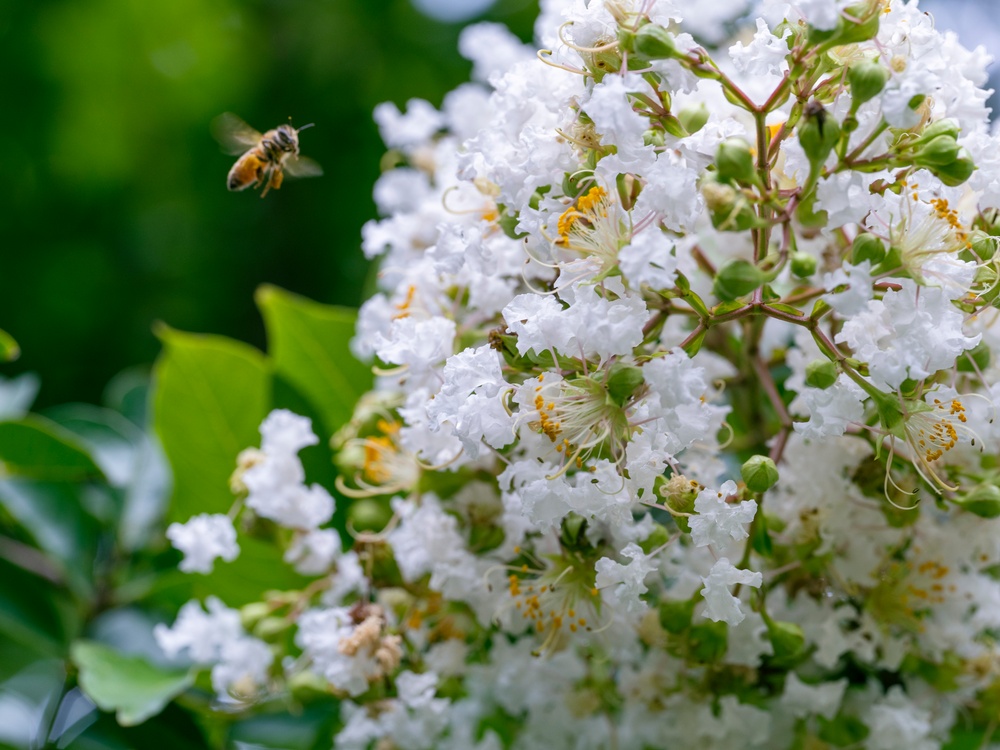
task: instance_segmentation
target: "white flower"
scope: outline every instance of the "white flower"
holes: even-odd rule
[[[307,575],[319,575],[328,571],[340,555],[342,550],[340,535],[335,530],[327,529],[310,531],[298,537],[285,553],[284,560],[292,564],[298,572]]]
[[[318,438],[312,430],[310,419],[295,414],[285,409],[278,409],[271,412],[260,426],[260,432],[262,437],[261,450],[265,453],[271,455],[292,455],[297,453],[303,448],[318,443]]]
[[[835,681],[815,684],[803,683],[794,672],[789,672],[785,681],[784,691],[781,698],[781,702],[796,718],[803,718],[814,714],[832,720],[839,710],[848,682],[847,678],[842,678]]]
[[[729,53],[734,65],[739,72],[756,76],[767,75],[780,75],[789,67],[785,58],[790,52],[786,39],[793,33],[787,28],[780,39],[771,33],[764,18],[756,18],[757,29],[752,42],[748,45],[738,42],[729,48]]]
[[[239,555],[239,547],[236,540],[236,532],[231,520],[228,516],[220,514],[200,514],[193,517],[183,524],[173,523],[167,528],[166,535],[173,545],[185,555],[179,566],[181,571],[186,572],[210,573],[213,569],[215,559],[220,558],[229,563]]]
[[[645,577],[656,567],[636,543],[630,543],[619,553],[624,557],[632,559],[628,564],[622,564],[604,556],[596,564],[595,585],[599,590],[614,586],[613,592],[616,603],[623,604],[628,613],[638,612],[647,608],[647,604],[639,597],[648,590],[644,583]]]
[[[388,101],[375,107],[374,116],[383,140],[390,148],[407,148],[423,143],[443,126],[443,116],[426,101],[418,99],[412,99],[407,102],[407,112],[403,115],[396,106]]]
[[[731,541],[737,541],[748,537],[747,525],[751,523],[757,511],[757,503],[753,499],[735,503],[728,503],[726,499],[737,494],[736,482],[729,480],[717,491],[709,489],[702,490],[696,499],[694,507],[697,514],[689,519],[692,539],[696,546],[714,545],[722,548]]]
[[[195,663],[211,663],[219,660],[221,650],[225,644],[244,635],[238,611],[226,607],[218,598],[209,596],[206,600],[207,612],[203,610],[200,602],[194,600],[186,603],[181,609],[173,626],[169,628],[162,624],[157,625],[153,632],[158,645],[170,659],[187,650],[190,657]]]
[[[738,625],[746,617],[741,609],[739,599],[731,594],[730,587],[737,584],[758,588],[762,585],[762,573],[738,569],[730,563],[728,559],[723,557],[713,565],[707,577],[701,578],[704,585],[702,592],[705,605],[704,616],[714,621],[724,621],[731,625]]]
[[[211,670],[212,686],[221,697],[231,692],[238,697],[249,696],[266,683],[268,671],[273,661],[273,654],[270,647],[259,639],[247,636],[226,641],[220,648],[220,660]]]

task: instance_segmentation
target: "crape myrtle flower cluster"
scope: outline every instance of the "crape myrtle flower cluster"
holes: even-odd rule
[[[174,626],[157,631],[163,648],[210,667],[221,705],[287,700],[303,686],[342,698],[335,747],[344,749],[657,748],[940,748],[958,721],[995,729],[1000,709],[1000,470],[997,465],[998,271],[1000,144],[988,127],[985,51],[966,49],[911,0],[764,0],[759,4],[649,0],[544,0],[532,47],[492,23],[466,29],[460,44],[476,80],[447,95],[440,109],[418,100],[374,112],[393,163],[374,187],[381,219],[365,226],[363,252],[380,263],[380,290],[361,310],[353,348],[379,378],[335,439],[339,495],[350,503],[347,532],[332,529],[333,489],[308,485],[296,452],[317,439],[306,419],[278,410],[261,425],[262,447],[243,453],[233,483],[242,511],[290,529],[286,561],[315,582],[236,612],[217,600],[186,605]],[[201,516],[168,531],[190,571],[206,571],[239,553],[230,516]],[[269,637],[276,616],[295,637]]]

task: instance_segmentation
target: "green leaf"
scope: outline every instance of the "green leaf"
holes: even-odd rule
[[[0,505],[31,535],[38,546],[54,561],[74,592],[86,599],[92,595],[94,562],[99,533],[98,524],[86,512],[81,504],[81,486],[72,483],[42,482],[19,479],[0,480]]]
[[[371,387],[372,375],[369,368],[355,359],[348,346],[354,331],[356,312],[350,309],[319,304],[272,286],[262,286],[257,290],[256,299],[263,315],[268,336],[269,355],[273,359],[275,372],[308,399],[321,419],[327,435],[331,435],[351,418],[357,399]]]
[[[0,558],[0,580],[4,581],[0,589],[0,641],[12,641],[43,654],[62,657],[68,639],[66,630],[74,628],[75,624],[66,622],[59,605],[59,598],[66,599],[66,595],[48,581],[30,573]],[[4,554],[16,560],[10,549],[5,549]],[[10,542],[5,542],[3,546],[8,547]]]
[[[78,481],[103,477],[102,472],[80,442],[68,431],[47,419],[34,415],[30,415],[18,420],[0,422],[0,462],[10,475],[57,481]]]
[[[167,670],[153,665],[139,657],[126,655],[100,643],[77,640],[71,648],[71,657],[79,670],[79,682],[85,693],[104,711],[117,711],[116,717],[120,724],[127,726],[138,724],[159,713],[171,699],[182,692],[193,683],[194,676],[189,670]]]
[[[174,490],[170,518],[185,521],[197,513],[225,512],[233,501],[228,482],[240,450],[260,444],[258,428],[269,410],[271,379],[269,364],[259,351],[247,345],[226,338],[185,333],[163,326],[157,332],[165,347],[154,368],[154,425],[174,473]]]
[[[15,360],[20,356],[20,348],[16,341],[7,333],[0,328],[0,362],[7,362]]]

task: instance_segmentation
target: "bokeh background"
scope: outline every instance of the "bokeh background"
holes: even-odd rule
[[[14,0],[0,0],[0,137],[4,152],[0,211],[0,326],[16,338],[23,352],[19,361],[0,369],[4,377],[32,370],[42,377],[37,407],[72,401],[98,402],[106,382],[124,367],[149,365],[160,348],[151,328],[158,319],[185,330],[220,333],[264,347],[262,323],[252,301],[254,289],[265,280],[320,301],[357,306],[368,270],[359,249],[361,225],[376,214],[370,194],[384,149],[370,114],[376,103],[420,97],[439,105],[445,93],[468,78],[471,65],[457,56],[457,35],[467,19],[499,20],[527,40],[537,8],[536,0],[418,0]],[[295,124],[317,123],[302,135],[303,152],[323,164],[324,177],[289,183],[263,200],[254,192],[227,193],[224,179],[235,157],[224,156],[210,134],[209,122],[223,111],[233,111],[262,132],[292,117]]]
[[[0,377],[32,371],[42,376],[38,408],[69,401],[98,402],[105,384],[124,367],[149,365],[160,348],[151,328],[158,319],[185,330],[215,332],[263,346],[263,328],[251,297],[256,286],[267,281],[323,302],[358,305],[368,271],[359,249],[361,224],[375,215],[371,195],[383,149],[370,114],[376,103],[420,97],[439,105],[445,93],[468,78],[470,65],[457,55],[457,36],[465,22],[483,19],[500,21],[528,40],[538,0],[31,0],[0,0],[0,139],[4,156],[0,208],[0,324],[22,344],[22,359],[0,369]],[[317,125],[303,134],[303,151],[325,166],[325,177],[291,184],[262,200],[252,192],[229,194],[224,186],[231,162],[210,136],[209,121],[223,111],[233,111],[262,131],[288,120]],[[937,13],[939,26],[959,27],[966,42],[1000,50],[993,0],[924,0],[922,6]]]

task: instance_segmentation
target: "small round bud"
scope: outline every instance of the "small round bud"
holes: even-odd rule
[[[633,365],[617,363],[610,368],[605,384],[608,391],[608,397],[621,408],[628,400],[644,383],[644,377],[641,369]]]
[[[720,300],[731,301],[750,293],[761,286],[766,281],[764,273],[754,265],[745,260],[739,259],[729,262],[719,269],[713,285],[713,291]]]
[[[821,389],[826,389],[832,386],[836,381],[838,377],[838,372],[836,364],[826,359],[815,359],[806,366],[805,377],[805,383],[811,387]]]
[[[970,239],[971,249],[980,260],[987,261],[992,259],[996,253],[998,248],[998,240],[996,236],[989,235],[985,234],[980,231],[975,231]]]
[[[647,59],[665,59],[675,57],[677,53],[676,43],[673,36],[664,27],[652,23],[643,26],[635,33],[633,44],[634,51],[639,55]]]
[[[690,654],[696,661],[707,664],[721,660],[725,655],[728,649],[728,626],[724,621],[716,622],[708,621],[691,627],[689,633]]]
[[[644,145],[649,146],[651,145],[658,148],[665,146],[665,131],[657,129],[649,129],[644,132],[643,137]]]
[[[330,693],[330,685],[322,676],[311,670],[303,670],[291,674],[288,679],[287,686],[292,696],[298,700],[305,700],[314,699]]]
[[[882,240],[877,236],[867,232],[862,232],[857,235],[853,241],[851,259],[853,264],[857,265],[865,261],[870,261],[873,266],[879,264],[885,259],[886,253],[886,249]]]
[[[348,521],[356,531],[370,531],[377,532],[382,530],[389,522],[392,516],[392,512],[388,505],[373,498],[355,499],[348,508]]]
[[[755,168],[753,155],[750,145],[744,140],[740,138],[730,138],[720,143],[717,149],[715,161],[720,180],[739,182],[749,184],[755,184],[758,178]]]
[[[840,138],[841,132],[838,121],[815,101],[806,106],[804,122],[798,126],[798,135],[800,143],[813,171],[818,171],[823,165]]]
[[[852,66],[848,72],[848,80],[853,101],[851,108],[855,110],[861,105],[877,96],[884,88],[890,76],[889,71],[880,63],[869,60],[865,60]]]
[[[252,602],[242,607],[239,612],[242,626],[247,630],[251,629],[261,620],[270,614],[273,608],[264,602]]]
[[[804,634],[800,626],[794,623],[785,621],[778,621],[768,618],[765,622],[767,629],[767,634],[774,652],[774,657],[779,659],[795,657],[803,651],[805,644]]]
[[[915,163],[922,166],[935,167],[949,165],[957,159],[961,148],[953,137],[946,135],[940,135],[931,140],[918,149],[914,155]]]
[[[956,187],[967,181],[972,175],[976,168],[969,152],[963,146],[959,151],[958,157],[950,163],[944,166],[932,167],[931,170],[944,184],[950,187]]]
[[[658,608],[658,612],[660,624],[667,632],[676,635],[684,632],[690,627],[693,615],[696,599],[678,601],[668,599],[661,602]]]
[[[670,539],[670,532],[662,524],[654,523],[652,530],[649,536],[639,544],[645,554],[649,554],[653,551],[665,545]]]
[[[818,263],[815,257],[805,252],[798,251],[791,254],[791,268],[792,274],[799,278],[807,278],[816,273]]]
[[[693,134],[702,129],[709,119],[709,112],[704,103],[699,103],[696,107],[689,106],[682,109],[677,115],[678,118],[688,134]]]
[[[957,139],[961,134],[961,127],[957,120],[950,118],[944,118],[931,123],[924,129],[916,143],[926,143],[942,135],[947,136],[953,139]]]
[[[956,500],[956,504],[964,510],[980,517],[990,519],[1000,517],[1000,489],[995,485],[988,484],[977,487],[963,497]]]
[[[778,482],[779,476],[775,462],[767,456],[757,455],[747,460],[741,467],[741,475],[748,489],[756,493],[766,492]]]
[[[292,625],[287,617],[268,616],[260,620],[252,630],[254,636],[266,641],[275,638],[286,631]]]

